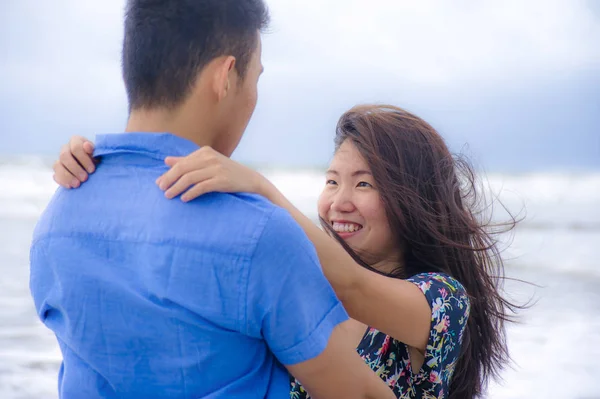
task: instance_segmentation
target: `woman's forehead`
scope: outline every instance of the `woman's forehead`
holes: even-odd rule
[[[338,171],[351,172],[354,170],[361,170],[368,169],[367,163],[354,144],[347,140],[339,148],[334,155],[330,165],[330,170]]]

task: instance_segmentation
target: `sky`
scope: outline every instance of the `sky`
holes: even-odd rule
[[[449,3],[430,0],[267,0],[272,16],[272,27],[263,37],[264,74],[259,85],[259,104],[234,158],[250,164],[277,166],[324,166],[332,156],[335,122],[344,111],[359,103],[390,103],[412,111],[434,125],[455,152],[466,152],[477,165],[491,171],[600,170],[600,2],[595,0],[455,0]],[[127,118],[127,104],[120,71],[120,57],[124,0],[83,1],[79,0],[12,0],[0,1],[0,154],[54,154],[71,135],[79,134],[92,138],[98,133],[122,132]]]

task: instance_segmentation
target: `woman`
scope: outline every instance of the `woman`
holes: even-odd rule
[[[496,243],[476,215],[475,176],[466,162],[454,159],[440,135],[423,120],[399,108],[391,106],[358,106],[345,113],[338,123],[335,140],[335,154],[326,175],[326,184],[318,204],[319,215],[326,234],[301,213],[263,176],[205,147],[185,158],[167,158],[166,163],[172,168],[156,181],[169,199],[181,195],[182,200],[189,201],[208,192],[254,192],[262,195],[291,213],[315,245],[325,274],[335,289],[346,268],[357,263],[385,277],[355,293],[337,293],[353,319],[353,334],[359,353],[371,368],[385,381],[399,398],[474,398],[482,394],[489,378],[497,376],[508,357],[504,326],[508,312],[516,308],[500,296],[498,284],[503,271],[503,264]],[[93,169],[91,143],[74,137],[55,166],[55,180],[65,187],[79,185],[71,182],[77,175],[81,183]],[[291,398],[308,398],[299,381],[292,381]]]

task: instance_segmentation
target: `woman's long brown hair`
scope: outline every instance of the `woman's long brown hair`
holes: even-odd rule
[[[452,155],[444,141],[432,126],[413,114],[393,106],[366,105],[356,107],[345,113],[338,122],[335,140],[336,152],[345,140],[351,140],[369,165],[386,211],[389,223],[401,249],[403,261],[389,277],[406,278],[422,272],[439,272],[449,274],[465,287],[471,302],[471,310],[458,359],[449,390],[449,399],[472,399],[484,393],[489,378],[496,378],[509,359],[505,333],[505,324],[519,307],[505,299],[500,292],[504,275],[504,266],[496,237],[497,233],[511,230],[517,222],[513,216],[509,222],[498,225],[491,222],[491,215],[486,215],[485,197],[481,196],[473,168],[465,158]],[[333,232],[331,226],[322,220],[323,226],[335,236],[357,262],[372,270],[368,264]]]

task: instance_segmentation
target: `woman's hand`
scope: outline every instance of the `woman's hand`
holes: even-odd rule
[[[94,149],[93,143],[85,138],[80,136],[73,136],[66,145],[62,146],[58,161],[57,159],[53,166],[54,173],[53,177],[56,183],[65,188],[69,189],[79,187],[81,183],[86,181],[89,175],[95,171],[95,164],[92,156]]]
[[[247,192],[260,194],[268,198],[274,189],[271,183],[259,173],[226,157],[209,147],[204,147],[185,157],[167,157],[165,163],[172,168],[160,177],[156,182],[162,190],[166,190],[165,194],[166,198],[173,198],[181,194],[181,200],[185,202],[190,201],[204,194],[211,192]]]

